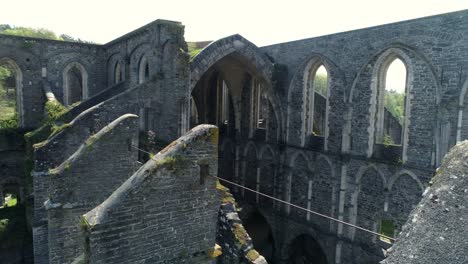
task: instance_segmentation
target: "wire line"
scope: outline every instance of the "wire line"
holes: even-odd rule
[[[249,191],[260,195],[265,197],[276,201],[296,208],[313,214],[322,217],[339,223],[365,232],[381,237],[392,241],[396,241],[396,239],[392,237],[387,236],[362,227],[332,217],[300,206],[294,204],[277,198],[260,192],[249,188],[244,186],[222,178],[216,176],[212,176],[212,177]],[[145,153],[152,155],[153,153],[143,150],[133,145],[130,146],[134,148]]]

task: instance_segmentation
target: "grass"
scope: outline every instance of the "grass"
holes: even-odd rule
[[[16,95],[14,89],[10,89],[6,90],[0,81],[0,129],[15,129],[18,125],[16,113]]]
[[[15,90],[13,89],[8,89],[8,94],[2,83],[0,83],[0,120],[8,120],[14,118],[16,110],[16,98]]]
[[[210,41],[203,41],[201,42],[187,42],[188,51],[190,56],[191,61],[195,56],[199,54],[204,47],[210,43]]]
[[[389,237],[393,237],[395,232],[395,226],[392,220],[382,219],[381,221],[381,225],[380,232],[381,234]],[[392,242],[388,239],[384,237],[380,237],[381,240],[391,243]]]

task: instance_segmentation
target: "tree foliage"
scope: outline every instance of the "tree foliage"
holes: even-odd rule
[[[396,118],[401,125],[403,124],[403,119],[405,112],[404,114],[405,95],[401,93],[399,93],[393,90],[387,90],[385,93],[385,100],[384,104],[386,109]]]
[[[314,78],[313,85],[315,92],[317,92],[323,96],[325,97],[327,96],[328,82],[328,78],[327,74],[325,74],[317,73]]]
[[[12,26],[7,24],[0,24],[0,34],[4,34],[18,36],[38,38],[54,40],[74,42],[87,43],[93,44],[93,42],[83,40],[79,38],[75,38],[69,35],[65,34],[58,35],[52,31],[47,29],[41,28],[19,27]]]
[[[0,65],[0,85],[4,84],[2,83],[4,82],[11,76],[11,72],[9,68],[4,65]]]
[[[0,25],[0,33],[10,35],[19,36],[30,37],[48,39],[57,40],[61,40],[53,31],[42,28],[34,29],[36,28],[22,27],[16,27],[8,25]]]

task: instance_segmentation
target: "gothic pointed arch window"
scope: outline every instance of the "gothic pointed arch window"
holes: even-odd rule
[[[383,158],[388,160],[405,162],[408,137],[408,132],[410,109],[410,93],[412,82],[412,73],[410,59],[401,49],[391,49],[387,51],[377,60],[374,73],[373,92],[375,95],[375,106],[371,105],[372,109],[376,109],[371,111],[371,122],[375,122],[374,126],[374,137],[371,137],[370,145],[372,152],[367,153],[378,158]]]
[[[329,72],[325,64],[319,59],[311,61],[311,65],[306,73],[307,79],[305,89],[305,106],[304,119],[305,125],[304,144],[306,144],[319,149],[326,149],[326,139],[328,135],[328,117],[330,81]]]
[[[327,106],[328,94],[328,71],[322,63],[317,69],[314,74],[313,80],[311,85],[313,90],[313,118],[309,119],[312,121],[309,127],[311,133],[318,136],[325,136],[326,118]]]
[[[23,114],[24,116],[23,101],[23,83],[23,74],[20,67],[14,60],[9,58],[4,57],[0,59],[0,87],[1,91],[0,96],[4,103],[4,107],[2,115],[0,117],[0,121],[9,120],[16,120],[19,127],[24,127],[24,121]]]
[[[403,131],[405,119],[406,106],[405,108],[406,94],[407,70],[405,65],[400,58],[396,57],[391,60],[384,70],[382,77],[382,83],[385,86],[379,89],[379,111],[377,139],[379,143],[398,145],[402,145]]]
[[[219,76],[217,82],[217,93],[216,91],[217,99],[217,124],[222,125],[227,125],[229,122],[229,107],[230,101],[229,103],[230,98],[228,85],[227,84],[225,80]]]
[[[255,78],[253,81],[252,94],[252,100],[251,102],[253,118],[252,116],[253,123],[252,127],[255,129],[267,129],[267,119],[269,102],[267,94],[264,85],[259,79]]]

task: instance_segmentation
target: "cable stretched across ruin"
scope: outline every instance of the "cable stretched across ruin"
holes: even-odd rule
[[[211,176],[211,177],[233,185],[246,190],[260,195],[278,202],[282,203],[313,214],[344,225],[378,236],[387,239],[391,241],[396,241],[396,239],[392,237],[378,233],[368,229],[349,223],[339,219],[334,218],[330,216],[322,214],[318,212],[302,207],[291,203],[277,198],[260,192],[249,188],[239,184],[216,176]],[[149,152],[132,145],[131,147],[150,155],[154,154]]]

